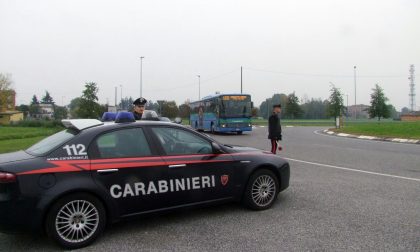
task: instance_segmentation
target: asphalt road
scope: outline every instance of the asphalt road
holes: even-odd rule
[[[235,204],[178,212],[160,216],[154,216],[116,224],[110,227],[100,239],[83,251],[306,251],[310,250],[333,251],[420,251],[420,145],[401,144],[342,138],[316,134],[322,128],[306,127],[284,128],[282,145],[285,149],[279,155],[289,159],[292,173],[291,185],[286,191],[282,192],[273,208],[259,212],[247,210]],[[35,250],[49,251],[59,249],[46,238],[26,235],[8,235],[0,234],[0,251]],[[224,143],[251,146],[268,150],[270,145],[266,137],[266,128],[256,128],[253,132],[242,135],[216,135],[212,137]]]

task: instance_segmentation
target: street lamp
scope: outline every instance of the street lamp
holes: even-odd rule
[[[346,94],[347,100],[346,112],[346,116],[348,119],[348,94]]]
[[[144,56],[141,56],[140,59],[140,97],[142,97],[142,63]]]
[[[354,66],[354,92],[355,98],[354,96],[355,106],[355,119],[357,119],[357,115],[358,111],[357,107],[357,103],[356,96],[357,98],[356,87],[356,66]]]
[[[197,75],[198,79],[198,88],[199,86],[198,90],[199,98],[198,100],[202,99],[201,98],[201,92],[200,88],[201,90],[201,85],[200,80],[201,76],[199,75]]]
[[[122,85],[120,85],[120,89],[121,103],[121,109],[123,110],[124,109],[123,100]]]

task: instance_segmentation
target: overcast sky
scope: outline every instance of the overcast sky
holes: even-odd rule
[[[353,66],[357,65],[357,102],[368,104],[372,87],[379,82],[392,103],[399,109],[408,105],[409,82],[408,77],[409,64],[415,64],[420,73],[420,0],[354,0],[348,1],[330,0],[284,1],[280,0],[264,1],[197,0],[139,1],[57,1],[30,1],[0,0],[0,73],[11,73],[17,93],[17,104],[28,103],[33,95],[42,96],[47,89],[59,105],[81,95],[85,82],[96,82],[100,89],[99,94],[100,102],[114,104],[114,88],[118,85],[118,99],[120,99],[120,85],[125,96],[139,97],[140,81],[140,56],[144,56],[143,65],[143,96],[150,100],[167,99],[179,102],[198,99],[198,75],[201,75],[201,97],[217,92],[240,92],[240,66],[244,66],[243,77],[244,92],[251,94],[256,105],[274,93],[290,93],[295,91],[298,97],[328,98],[330,81],[349,96],[349,105],[354,104]],[[416,100],[420,107],[420,93]]]

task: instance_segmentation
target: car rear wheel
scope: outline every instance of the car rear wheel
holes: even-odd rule
[[[262,169],[256,171],[251,177],[248,182],[244,197],[244,202],[246,206],[252,209],[257,210],[263,210],[267,209],[271,207],[275,201],[279,192],[279,185],[278,180],[276,176],[272,171],[266,169]]]
[[[75,249],[84,247],[90,244],[101,234],[105,227],[106,221],[106,216],[103,204],[95,197],[89,194],[81,193],[77,193],[65,197],[59,200],[51,207],[46,220],[46,227],[48,235],[56,241],[60,245],[68,249]]]

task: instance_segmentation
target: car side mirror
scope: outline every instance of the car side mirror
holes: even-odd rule
[[[182,123],[182,119],[180,117],[176,117],[174,120],[175,123],[177,124],[181,124]]]
[[[212,145],[213,153],[218,154],[224,153],[223,149],[222,148],[218,143],[214,142],[212,142]]]

